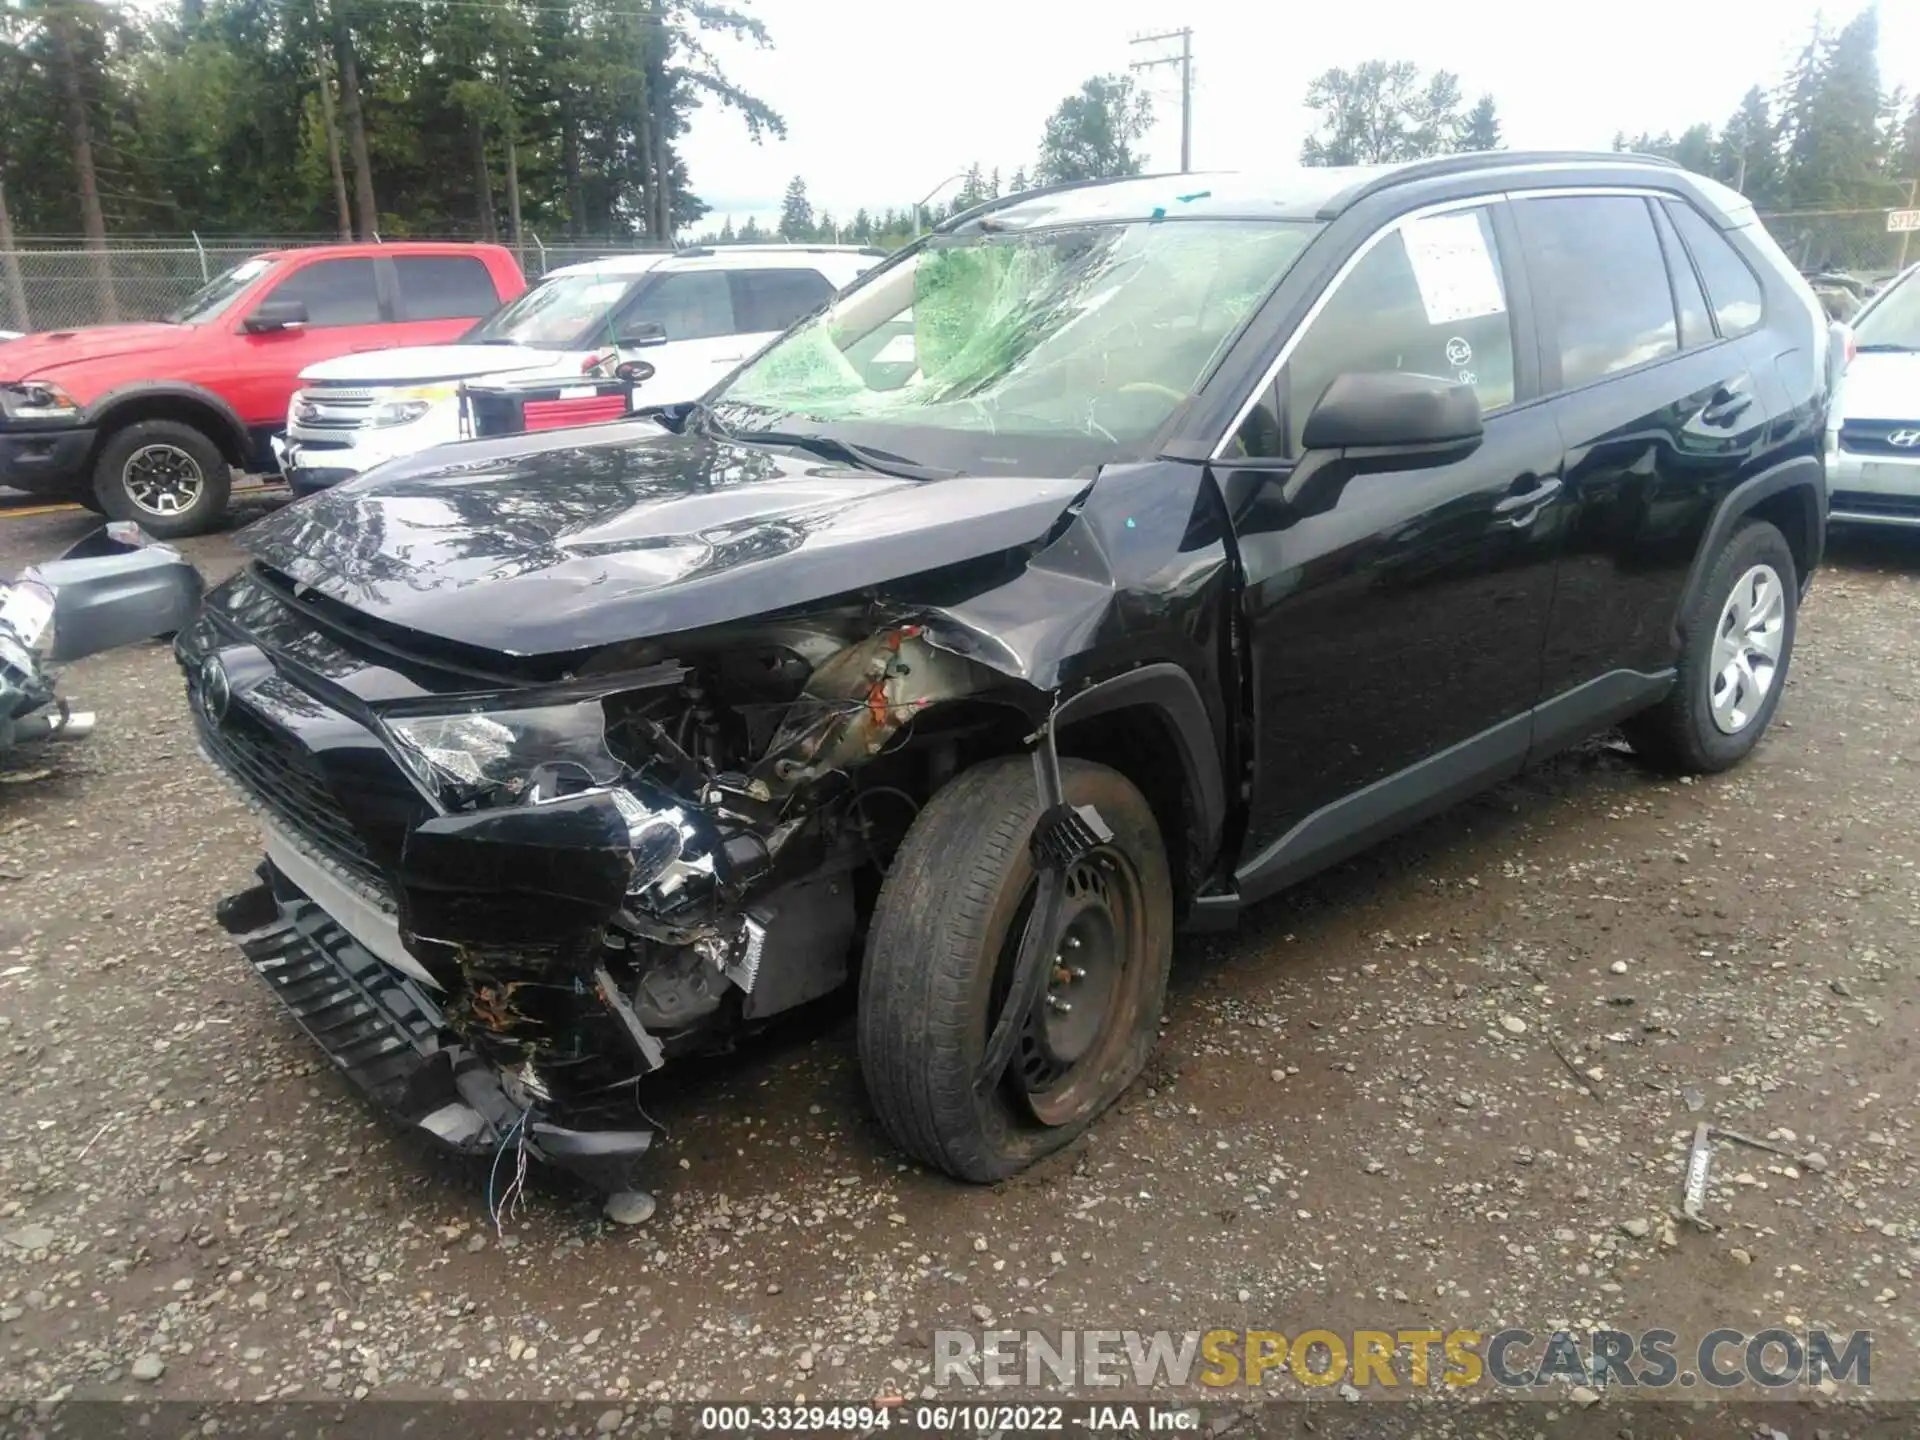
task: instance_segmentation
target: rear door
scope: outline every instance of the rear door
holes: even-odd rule
[[[395,322],[388,341],[392,347],[443,344],[459,340],[478,321],[500,308],[501,302],[494,279],[483,260],[474,255],[400,256],[381,262],[391,267]]]
[[[284,426],[288,405],[301,371],[310,365],[356,351],[382,348],[396,342],[373,258],[334,257],[296,262],[275,284],[255,297],[247,312],[235,316],[231,350],[222,356],[223,370],[213,387],[225,396],[252,430],[277,430]],[[244,329],[246,317],[267,300],[298,302],[306,307],[307,323],[300,328],[254,333]]]
[[[1542,380],[1565,445],[1566,525],[1545,649],[1543,699],[1565,698],[1542,714],[1534,749],[1543,753],[1644,703],[1651,685],[1676,664],[1674,629],[1682,589],[1713,508],[1759,462],[1776,399],[1761,334],[1760,284],[1714,227],[1682,200],[1625,192],[1513,197],[1513,206],[1539,311]],[[1713,282],[1711,301],[1694,259],[1698,252]]]

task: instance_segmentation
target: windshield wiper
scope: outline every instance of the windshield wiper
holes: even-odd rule
[[[855,443],[823,436],[773,430],[726,431],[716,425],[712,426],[719,438],[739,443],[790,447],[872,471],[907,479],[933,481],[953,478],[961,472],[919,465],[905,459]]]

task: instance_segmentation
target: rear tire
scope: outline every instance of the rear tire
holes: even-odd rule
[[[1622,726],[1639,756],[1658,769],[1681,774],[1716,773],[1739,763],[1757,746],[1775,714],[1788,677],[1797,623],[1798,578],[1791,549],[1778,528],[1764,521],[1750,518],[1737,528],[1714,563],[1699,596],[1683,623],[1681,655],[1675,687],[1661,703]]]
[[[216,443],[201,430],[176,420],[152,420],[133,423],[107,436],[95,464],[93,490],[100,509],[113,519],[132,521],[158,539],[173,539],[205,533],[226,513],[231,487],[231,469]]]
[[[932,797],[897,852],[875,908],[859,992],[859,1049],[867,1089],[884,1129],[902,1150],[956,1178],[981,1184],[1003,1179],[1074,1140],[1125,1091],[1146,1064],[1163,1008],[1172,947],[1172,894],[1165,849],[1152,812],[1136,787],[1116,770],[1082,761],[1063,761],[1061,782],[1071,804],[1097,806],[1115,840],[1070,872],[1066,921],[1051,983],[997,1088],[979,1095],[972,1084],[1001,1005],[1036,884],[1028,844],[1040,807],[1030,759],[989,761],[964,773]]]

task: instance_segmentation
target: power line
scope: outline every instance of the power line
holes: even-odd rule
[[[1134,45],[1156,43],[1178,39],[1181,43],[1180,53],[1132,62],[1130,69],[1142,70],[1162,65],[1178,64],[1181,71],[1181,122],[1180,169],[1183,174],[1191,171],[1192,52],[1191,43],[1192,31],[1189,26],[1178,30],[1134,38],[1130,43]]]

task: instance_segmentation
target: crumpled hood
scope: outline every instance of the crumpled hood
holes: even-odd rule
[[[302,383],[348,384],[391,384],[468,379],[481,376],[558,367],[571,357],[585,356],[591,353],[501,345],[451,345],[410,347],[342,356],[309,366],[299,374]],[[575,357],[571,373],[579,373],[580,361]]]
[[[0,355],[0,379],[14,380],[58,378],[59,368],[122,355],[162,351],[178,344],[194,327],[160,323],[105,325],[27,335],[7,343]]]
[[[919,482],[843,467],[799,454],[674,434],[640,423],[597,428],[563,449],[461,442],[394,464],[289,506],[242,532],[241,544],[260,561],[378,620],[484,650],[513,655],[558,654],[733,621],[853,591],[1040,540],[1088,481],[980,475]]]
[[[1869,352],[1856,354],[1846,371],[1834,409],[1835,416],[1855,420],[1920,421],[1920,354],[1897,352]]]

